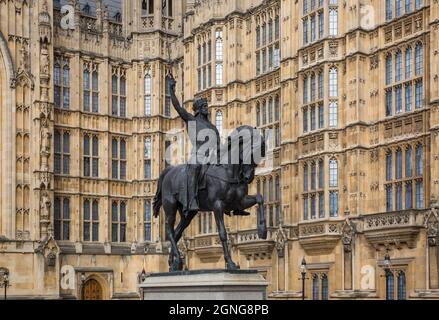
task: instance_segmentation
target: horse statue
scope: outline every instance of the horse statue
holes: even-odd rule
[[[208,212],[213,212],[224,253],[227,270],[236,270],[240,267],[235,264],[231,257],[227,243],[227,233],[224,222],[224,214],[229,215],[233,212],[239,212],[243,215],[249,215],[245,210],[257,204],[257,225],[259,238],[267,239],[267,231],[263,197],[259,194],[255,195],[248,195],[248,187],[254,179],[256,168],[259,164],[258,156],[265,157],[265,139],[258,131],[249,126],[242,126],[235,130],[221,147],[222,153],[220,161],[215,164],[204,164],[198,179],[198,193],[199,211]],[[183,194],[186,187],[188,172],[187,168],[190,164],[175,166],[170,166],[161,173],[154,202],[154,217],[158,217],[160,213],[160,208],[163,207],[167,223],[166,231],[171,244],[171,249],[169,257],[169,267],[171,272],[183,270],[183,264],[177,245],[184,232],[196,215],[198,211],[184,211],[184,200],[187,195]],[[181,218],[179,224],[175,230],[177,210]],[[249,143],[243,143],[242,135],[250,136]],[[236,161],[231,161],[232,157],[236,157]]]

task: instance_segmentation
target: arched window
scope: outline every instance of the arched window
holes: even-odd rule
[[[316,163],[314,162],[312,162],[311,167],[311,190],[316,190],[316,179],[317,175],[316,168]]]
[[[279,95],[276,95],[275,102],[275,121],[279,121],[280,119],[280,99]]]
[[[323,274],[321,279],[322,295],[322,300],[328,300],[329,296],[328,283],[328,276],[325,274]]]
[[[419,143],[416,147],[416,176],[422,176],[423,174],[423,146],[420,144]]]
[[[118,171],[119,173],[118,166],[118,143],[117,139],[113,138],[112,141],[112,178],[114,179],[118,179]]]
[[[338,95],[338,72],[336,68],[331,68],[329,72],[329,96],[332,97],[337,97]]]
[[[322,71],[320,71],[318,75],[318,96],[319,100],[323,99],[324,97],[324,75]]]
[[[223,83],[223,34],[222,30],[217,30],[216,33],[216,85],[220,87]]]
[[[151,155],[152,151],[151,142],[151,138],[147,137],[144,141],[144,178],[148,180],[151,179]]]
[[[216,114],[216,126],[219,132],[220,136],[222,136],[223,130],[223,113],[220,111],[219,110]]]
[[[151,116],[151,99],[152,85],[152,81],[151,76],[147,73],[144,78],[144,112],[145,116]]]
[[[57,130],[55,130],[54,135],[54,168],[55,174],[60,174],[61,172],[61,164],[62,158],[61,154],[62,150],[61,143],[61,135],[59,131]]]
[[[265,178],[263,181],[263,188],[262,192],[263,194],[264,202],[268,202],[267,187],[267,183]]]
[[[63,95],[63,108],[65,109],[69,109],[70,101],[70,92],[69,88],[70,84],[70,70],[68,65],[65,65],[63,68],[63,89],[62,87]]]
[[[126,142],[123,138],[121,141],[120,139],[120,175],[119,179],[122,180],[126,180],[126,163],[127,155]]]
[[[70,230],[70,202],[68,198],[61,199],[63,198],[55,197],[54,214],[54,222],[55,240],[69,240]],[[60,206],[62,202],[62,207]]]
[[[98,113],[99,111],[99,77],[97,69],[92,72],[92,112],[94,113]]]
[[[407,80],[412,78],[413,61],[413,57],[412,48],[410,47],[408,47],[405,53],[405,77]]]
[[[395,169],[396,169],[395,175],[396,179],[401,179],[402,177],[402,149],[400,148],[398,148],[396,152],[396,165]]]
[[[338,9],[336,8],[331,8],[329,11],[329,35],[332,36],[337,36],[338,34]]]
[[[313,300],[319,300],[319,289],[320,285],[319,280],[319,276],[317,274],[313,274],[312,276],[312,280],[313,296]]]
[[[272,202],[274,198],[274,190],[273,179],[271,176],[269,179],[269,201]]]
[[[398,300],[406,300],[406,277],[404,272],[402,271],[401,270],[398,274],[398,280],[397,278],[398,284]]]
[[[396,59],[395,64],[395,81],[398,82],[402,80],[402,54],[401,50],[398,50],[395,58]]]
[[[54,104],[56,108],[60,108],[61,106],[61,78],[60,65],[57,63],[55,63],[54,68],[54,94],[55,92],[54,100]]]
[[[272,123],[273,121],[273,99],[271,96],[269,99],[269,112],[268,110],[269,116],[269,123]]]
[[[91,218],[90,211],[90,202],[89,200],[85,200],[83,204],[83,240],[87,242],[90,241],[90,222]]]
[[[333,101],[329,103],[329,126],[332,127],[337,127],[338,125],[338,103]]]
[[[387,21],[392,19],[393,15],[392,6],[392,0],[386,0],[386,6],[385,10],[386,18]]]
[[[412,181],[408,181],[407,183],[406,181],[406,187],[405,193],[406,199],[406,209],[412,209],[413,207],[413,185]]]
[[[114,116],[118,116],[118,76],[115,74],[113,74],[112,77],[112,115]]]
[[[89,135],[84,135],[83,142],[83,174],[85,177],[89,177],[91,173],[90,166],[91,166],[91,162],[90,157],[91,157],[90,148],[90,139]]]
[[[90,73],[88,69],[85,69],[83,73],[83,111],[88,112],[90,112]]]
[[[260,108],[260,104],[261,103],[257,102],[256,109],[256,126],[259,127],[260,127],[261,123],[260,114],[261,112]]]
[[[261,44],[261,29],[259,25],[256,28],[256,48],[259,48]]]
[[[392,67],[393,69],[392,62],[392,55],[390,54],[388,54],[386,58],[386,85],[390,85],[392,82]]]
[[[390,271],[386,271],[386,300],[394,300],[394,276],[392,272]]]
[[[305,192],[308,191],[308,164],[304,164],[303,178],[304,186],[304,190]]]
[[[280,201],[281,194],[280,181],[280,177],[278,176],[276,176],[276,198],[275,196],[276,201]]]
[[[97,200],[94,200],[92,204],[92,219],[91,224],[92,222],[92,236],[91,238],[93,242],[95,242],[99,241],[99,204]]]
[[[303,81],[303,103],[306,104],[308,103],[308,77],[306,76],[304,76]]]
[[[120,205],[120,242],[126,242],[126,221],[127,223],[126,216],[126,204],[125,202],[121,202]]]
[[[310,94],[311,98],[311,102],[314,102],[315,100],[316,94],[315,90],[316,92],[316,82],[315,73],[312,73],[311,76],[311,82],[310,86],[311,86],[310,90],[311,90]]]
[[[166,77],[165,80],[165,99],[164,114],[165,116],[170,117],[171,115],[171,104],[170,87],[170,83],[168,77]]]
[[[393,164],[392,163],[392,152],[389,150],[386,155],[386,180],[391,182],[393,174],[392,173]]]
[[[273,40],[273,21],[274,20],[270,19],[268,25],[268,43],[271,43]]]
[[[332,187],[338,187],[338,164],[337,160],[333,159],[334,160],[330,160],[329,169],[329,186]]]
[[[408,178],[412,177],[413,173],[413,169],[412,152],[412,148],[409,144],[406,149],[405,158],[405,174],[406,178]]]
[[[144,205],[144,242],[151,241],[151,201],[149,200],[145,200]]]
[[[422,75],[423,71],[423,47],[422,43],[417,43],[415,49],[415,75],[418,76]]]
[[[266,125],[267,123],[267,102],[264,98],[263,102],[262,119],[263,119],[262,124],[262,125]]]
[[[120,101],[120,107],[119,114],[120,112],[120,117],[126,117],[126,79],[124,75],[120,77],[120,91],[119,95]]]
[[[223,83],[223,64],[221,63],[217,63],[216,66],[216,84],[217,86],[221,86]]]
[[[319,160],[319,189],[323,189],[324,187],[324,162],[323,160]]]

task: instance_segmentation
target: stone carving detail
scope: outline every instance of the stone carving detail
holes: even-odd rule
[[[50,217],[51,201],[47,192],[43,192],[41,195],[40,210],[40,220],[41,236],[44,237],[48,236],[49,232],[48,227],[49,229],[50,221]]]
[[[427,228],[427,232],[428,242],[429,246],[435,246],[439,243],[437,243],[439,234],[439,211],[437,207],[434,207],[426,214],[425,219],[425,227]]]
[[[352,246],[354,242],[355,237],[356,229],[355,225],[348,219],[347,218],[342,228],[342,241],[344,248],[344,252],[348,252],[352,251]]]
[[[281,224],[280,224],[278,229],[274,236],[275,243],[275,247],[278,253],[279,258],[280,257],[284,257],[285,253],[285,249],[287,242],[288,239],[284,229],[283,228]]]
[[[49,161],[51,150],[51,141],[52,135],[49,130],[48,126],[42,126],[41,131],[41,146],[40,150],[41,158],[41,166],[40,170],[45,172],[49,171]]]
[[[39,186],[40,190],[40,210],[39,214],[40,222],[40,234],[42,238],[46,239],[51,236],[52,231],[50,227],[50,217],[52,204],[51,201],[50,185],[51,177],[50,168],[51,144],[52,136],[50,120],[51,118],[52,106],[49,102],[49,93],[51,74],[51,62],[50,47],[52,35],[51,18],[48,12],[47,0],[42,1],[41,10],[39,16],[40,52],[40,59],[39,63],[40,69],[40,87],[39,117],[40,158]],[[48,259],[48,265],[52,265],[53,255],[51,255],[52,258]]]
[[[398,213],[396,214],[384,214],[371,217],[366,219],[365,224],[365,228],[370,229],[380,228],[385,227],[391,226],[406,225],[410,224],[410,213]]]

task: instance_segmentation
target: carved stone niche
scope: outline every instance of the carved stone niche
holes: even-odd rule
[[[45,266],[48,268],[52,268],[56,266],[57,256],[60,250],[56,242],[53,237],[54,236],[50,236],[40,242],[38,246],[35,250],[36,253],[39,254],[43,255],[45,262]]]
[[[344,247],[344,251],[346,252],[350,252],[352,251],[352,247],[354,243],[356,230],[356,226],[348,219],[347,219],[344,224],[342,228],[342,242]]]
[[[428,212],[427,213],[425,217],[425,226],[427,229],[427,234],[428,244],[431,248],[438,245],[439,229],[439,211],[438,209],[434,207]]]
[[[277,251],[278,255],[279,258],[283,258],[285,254],[285,248],[287,245],[287,241],[288,239],[285,231],[282,226],[283,225],[279,225],[279,227],[274,236],[275,242],[275,247]]]

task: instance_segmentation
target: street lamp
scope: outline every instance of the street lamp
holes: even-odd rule
[[[9,271],[5,270],[3,273],[3,281],[2,285],[4,288],[4,300],[8,299],[7,298],[7,289],[9,285]]]
[[[391,265],[391,261],[390,256],[388,252],[387,251],[384,257],[384,269],[387,273],[390,269]]]
[[[305,283],[307,270],[307,266],[305,258],[303,258],[300,268],[301,272],[302,288],[302,300],[305,300]]]

